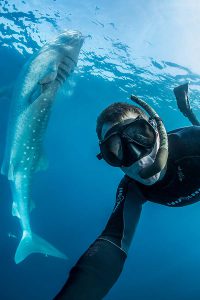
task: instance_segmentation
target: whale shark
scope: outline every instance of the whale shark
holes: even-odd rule
[[[7,177],[11,184],[12,200],[12,215],[19,219],[22,231],[22,237],[15,254],[15,263],[17,264],[21,262],[32,253],[41,253],[47,256],[51,256],[66,259],[66,255],[39,236],[32,232],[30,221],[30,213],[35,206],[31,197],[31,185],[33,176],[36,172],[47,168],[47,163],[43,153],[43,142],[53,104],[57,93],[62,84],[67,80],[77,64],[79,55],[84,39],[83,35],[77,31],[65,31],[54,39],[46,44],[35,54],[31,58],[25,65],[22,70],[18,80],[13,94],[8,125],[5,153],[1,171]]]

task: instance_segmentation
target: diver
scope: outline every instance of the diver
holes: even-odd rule
[[[192,122],[193,126],[179,128],[166,133],[164,125],[157,113],[145,102],[132,94],[131,99],[144,109],[128,103],[115,103],[106,108],[98,117],[96,126],[100,149],[99,159],[103,159],[111,166],[120,168],[125,174],[118,187],[116,197],[116,203],[106,226],[103,231],[81,257],[72,269],[64,286],[54,300],[99,300],[104,298],[120,276],[127,257],[129,248],[141,214],[143,204],[148,201],[172,207],[180,207],[194,203],[200,200],[200,125],[189,104],[188,91],[188,83],[175,88],[174,92],[180,111]]]

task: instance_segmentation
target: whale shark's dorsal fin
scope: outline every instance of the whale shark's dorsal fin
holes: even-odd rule
[[[20,219],[21,218],[20,215],[18,208],[17,203],[14,201],[12,205],[12,215]],[[35,207],[35,203],[32,199],[31,197],[29,200],[29,212],[33,212],[32,211]]]
[[[47,169],[49,165],[49,163],[47,157],[43,154],[45,153],[41,154],[40,158],[37,164],[37,166],[35,170],[35,172],[42,171],[48,170]]]
[[[12,215],[15,216],[20,219],[20,215],[17,207],[17,203],[14,201],[12,205]]]
[[[33,209],[35,209],[35,203],[31,197],[29,200],[29,212],[32,212]]]

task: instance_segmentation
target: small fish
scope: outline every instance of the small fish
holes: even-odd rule
[[[9,238],[12,238],[17,239],[17,236],[9,232],[8,235]]]

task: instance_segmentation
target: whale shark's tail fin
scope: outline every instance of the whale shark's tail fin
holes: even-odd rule
[[[32,253],[40,253],[45,255],[46,256],[52,256],[63,259],[67,259],[67,257],[61,252],[49,243],[40,237],[33,233],[29,234],[26,232],[24,232],[15,254],[15,263],[17,264],[21,262]]]

